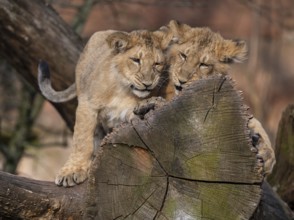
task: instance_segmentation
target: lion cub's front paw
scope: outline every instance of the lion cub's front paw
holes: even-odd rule
[[[151,110],[153,110],[157,108],[158,107],[162,106],[166,101],[164,98],[160,97],[150,97],[152,98],[142,100],[138,105],[134,108],[133,113],[139,117],[139,118],[144,119],[144,116]]]
[[[252,146],[256,149],[257,153],[257,156],[258,164],[263,164],[262,169],[259,169],[260,173],[264,174],[262,175],[267,175],[271,173],[274,165],[276,161],[274,151],[272,147],[269,139],[265,131],[259,121],[254,118],[251,118],[249,122],[248,127],[250,128],[251,132]]]
[[[63,167],[59,172],[55,179],[55,184],[59,186],[70,187],[79,184],[83,182],[87,179],[88,175],[88,171],[87,169],[77,168],[76,169],[69,167]]]
[[[263,168],[261,172],[262,174],[267,175],[271,173],[275,163],[276,162],[275,157],[274,151],[271,146],[272,145],[269,145],[267,141],[265,141],[263,137],[258,133],[254,133],[256,134],[252,135],[252,142],[253,146],[257,149],[257,158],[262,164],[263,162]]]

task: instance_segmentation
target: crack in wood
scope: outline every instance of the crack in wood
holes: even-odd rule
[[[220,181],[208,180],[196,179],[192,179],[181,177],[176,176],[168,174],[168,177],[171,177],[177,179],[188,181],[194,182],[198,182],[212,184],[220,184],[237,185],[260,185],[261,182],[251,182],[253,183],[247,182],[242,182],[226,181]]]
[[[163,209],[167,196],[169,188],[169,176],[167,176],[166,189],[162,203],[161,207],[160,208],[157,212],[153,219],[154,220],[155,220],[159,213],[161,213]]]
[[[109,156],[111,157],[119,161],[120,161],[121,165],[125,165],[125,166],[138,171],[141,172],[143,171],[141,170],[136,167],[131,166],[123,162],[123,160],[119,158],[112,155]],[[146,150],[145,148],[144,150]]]
[[[140,204],[138,208],[136,209],[131,213],[128,214],[123,218],[126,219],[131,215],[134,215],[144,204],[148,202],[148,199],[158,190],[156,189],[153,191],[152,192],[147,198],[142,198],[145,200],[141,203],[143,204]]]
[[[207,110],[206,115],[205,115],[203,123],[205,123],[206,120],[211,110],[215,109],[216,108],[215,97],[215,93],[219,93],[223,85],[227,79],[228,78],[225,77],[221,78],[217,91],[216,89],[216,85],[214,85],[214,89],[212,95],[211,107]]]
[[[227,79],[227,77],[223,77],[222,79],[221,77],[221,81],[218,89],[217,92],[221,92],[220,91],[223,85]]]
[[[215,90],[213,90],[212,98],[211,107],[208,108],[210,109],[208,109],[204,118],[203,124],[204,123],[205,123],[208,116],[211,110],[215,109],[216,108],[215,99]]]
[[[104,181],[102,182],[97,182],[99,183],[106,184],[112,186],[118,186],[133,187],[138,187],[142,186],[147,185],[147,183],[143,184],[128,184],[114,183],[110,183],[109,181],[105,182]]]
[[[135,132],[138,136],[141,141],[150,152],[152,156],[157,162],[166,175],[168,175],[168,174],[167,172],[161,164],[160,162],[155,155],[155,154],[149,147],[145,142],[139,133],[136,129],[134,125],[132,123],[132,126]]]
[[[120,215],[112,219],[115,220],[116,220],[124,216],[122,215]]]

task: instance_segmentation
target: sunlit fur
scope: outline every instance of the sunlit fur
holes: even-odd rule
[[[178,88],[189,81],[196,80],[212,74],[226,74],[231,64],[237,62],[241,62],[246,59],[247,49],[245,42],[238,40],[225,40],[220,34],[213,32],[208,28],[193,28],[185,24],[180,24],[172,20],[168,26],[174,34],[173,44],[169,48],[167,52],[168,62],[170,65],[169,71],[172,84]]]
[[[180,92],[182,87],[185,83],[197,80],[210,75],[221,74],[223,75],[228,73],[229,68],[232,63],[241,62],[246,59],[247,49],[245,42],[238,40],[228,40],[223,38],[220,34],[213,32],[208,28],[192,28],[185,24],[180,24],[175,21],[171,21],[168,26],[164,29],[168,39],[172,39],[169,47],[167,51],[168,61],[170,66],[169,71],[169,83],[163,94],[166,99],[170,99]],[[252,134],[258,134],[260,137],[259,141],[256,147],[258,151],[256,156],[264,162],[259,172],[266,175],[271,172],[275,163],[275,155],[267,134],[261,124],[257,119],[253,118],[249,121],[248,127],[251,131]]]
[[[55,181],[56,185],[71,186],[82,182],[87,178],[87,174],[94,147],[94,131],[95,133],[95,142],[98,146],[106,133],[110,132],[113,127],[123,122],[128,122],[133,116],[133,110],[143,98],[149,97],[151,93],[158,85],[162,76],[165,63],[165,58],[162,52],[161,43],[160,39],[150,31],[135,31],[130,33],[111,31],[102,31],[94,34],[89,41],[84,50],[77,65],[76,72],[76,84],[78,100],[78,106],[76,114],[76,121],[74,129],[73,142],[73,150],[68,160],[57,176]]]

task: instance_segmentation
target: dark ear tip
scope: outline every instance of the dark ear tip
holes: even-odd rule
[[[234,39],[233,41],[236,45],[237,46],[245,46],[246,44],[247,43],[243,40],[238,39]]]
[[[230,64],[234,62],[232,58],[228,57],[224,57],[222,61],[221,62],[225,63]]]
[[[171,19],[169,23],[171,23],[178,24],[179,26],[180,22],[178,20],[172,19],[172,21]]]
[[[173,20],[177,25],[181,25],[182,23],[178,20]]]

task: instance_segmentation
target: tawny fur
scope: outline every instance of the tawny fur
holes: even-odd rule
[[[167,27],[174,36],[172,40],[173,42],[167,51],[167,58],[170,65],[169,69],[170,75],[170,81],[166,98],[169,100],[174,96],[176,91],[173,87],[180,89],[185,83],[199,79],[212,74],[227,74],[230,65],[235,62],[241,62],[246,59],[247,49],[245,42],[243,41],[225,40],[220,34],[213,32],[208,28],[192,28],[185,24],[180,24],[175,21],[171,21]]]
[[[73,149],[66,163],[59,172],[55,180],[56,185],[71,186],[83,182],[87,177],[93,151],[94,147],[94,131],[95,133],[95,144],[99,145],[106,133],[110,132],[113,127],[123,122],[129,122],[133,116],[133,110],[139,104],[142,99],[147,98],[151,96],[151,92],[157,88],[162,78],[165,59],[162,51],[160,38],[151,32],[147,31],[136,31],[129,33],[113,31],[99,31],[91,37],[79,59],[76,69],[76,92],[78,99],[78,106],[76,112],[76,122],[74,127],[73,144]]]
[[[189,82],[214,74],[227,74],[232,63],[241,62],[245,60],[247,55],[247,49],[245,41],[224,39],[220,34],[213,32],[208,28],[193,28],[185,24],[181,24],[173,20],[163,29],[167,34],[167,39],[172,39],[172,43],[167,51],[167,57],[169,65],[169,84],[161,94],[168,100],[172,99],[175,95],[179,93],[183,85]],[[258,145],[256,146],[258,151],[257,157],[263,159],[264,166],[262,172],[265,174],[270,174],[275,163],[275,155],[267,134],[258,119],[252,118],[249,122],[248,126],[252,132],[260,135],[260,139]]]
[[[257,156],[258,155],[264,164],[264,169],[262,172],[266,175],[270,174],[271,173],[276,162],[275,155],[273,148],[271,147],[271,143],[269,138],[261,123],[255,118],[251,118],[248,123],[248,127],[251,131],[251,133],[260,135],[260,138],[256,146],[258,152]]]
[[[91,161],[94,139],[93,135],[95,128],[96,144],[98,146],[106,133],[110,132],[113,127],[119,123],[130,120],[133,116],[133,110],[142,100],[152,96],[161,96],[169,100],[177,94],[185,83],[213,74],[227,74],[230,65],[235,62],[241,62],[246,58],[247,50],[245,42],[241,41],[226,40],[216,33],[207,28],[192,28],[187,25],[171,21],[168,25],[153,33],[147,32],[134,32],[131,38],[124,41],[125,33],[112,34],[117,31],[105,31],[94,34],[86,46],[77,66],[76,73],[76,88],[79,104],[76,115],[76,120],[73,144],[73,151],[65,165],[61,170],[56,178],[56,185],[71,186],[84,181],[87,177],[87,171]],[[258,156],[264,160],[264,170],[266,174],[270,173],[275,162],[275,156],[268,137],[261,124],[254,118],[249,121],[249,127],[253,133],[259,133],[261,137],[258,146]],[[159,90],[158,82],[164,65],[162,50],[165,51],[170,66],[168,84]],[[151,84],[149,91],[139,91],[145,88],[142,83]],[[137,89],[132,90],[130,80],[135,84]],[[140,59],[141,63],[136,63],[136,59]],[[115,38],[122,39],[116,42]]]

